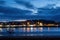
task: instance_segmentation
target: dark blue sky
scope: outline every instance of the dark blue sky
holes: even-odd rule
[[[0,0],[0,21],[6,21],[19,20],[26,19],[24,20],[31,19],[31,20],[34,19],[38,19],[51,20],[60,22],[60,7],[59,9],[60,5],[60,0]],[[53,9],[52,10],[52,8],[53,8]]]

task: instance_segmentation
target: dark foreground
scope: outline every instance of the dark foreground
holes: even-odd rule
[[[20,36],[12,37],[14,36],[9,36],[5,37],[7,36],[2,36],[1,38],[0,36],[0,40],[60,40],[60,37],[51,37],[39,36]]]

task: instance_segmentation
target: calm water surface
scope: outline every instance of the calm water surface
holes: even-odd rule
[[[0,27],[0,36],[60,36],[60,27],[38,27],[32,28],[34,27],[28,28],[27,28],[23,27],[25,28],[3,28],[1,29]]]

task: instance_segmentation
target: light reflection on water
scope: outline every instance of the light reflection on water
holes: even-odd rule
[[[45,35],[46,36],[50,36],[54,35],[55,36],[60,35],[60,27],[36,27],[32,28],[34,27],[28,28],[24,28],[26,27],[22,28],[2,28],[2,31],[0,27],[0,35],[5,35],[6,36],[10,35],[11,37],[11,35],[16,36],[41,36]]]
[[[22,28],[0,28],[0,32],[5,32],[9,31],[14,32],[39,32],[50,31],[60,31],[60,27],[27,27],[29,28],[24,27]]]

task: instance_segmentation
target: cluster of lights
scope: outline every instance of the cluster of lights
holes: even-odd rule
[[[58,24],[46,24],[42,22],[36,22],[36,23],[32,23],[28,21],[26,22],[26,25],[24,21],[22,24],[19,24],[19,25],[15,25],[14,22],[12,24],[9,24],[9,25],[3,25],[3,23],[0,24],[0,27],[6,26],[5,27],[9,27],[7,28],[8,31],[10,29],[10,30],[15,30],[15,27],[22,27],[22,28],[24,31],[30,32],[30,31],[32,32],[37,30],[37,26],[38,26],[38,30],[41,32],[42,32],[44,29],[43,29],[43,26],[47,26],[49,31],[50,30],[50,26],[58,26]],[[2,31],[3,30],[3,28],[0,28],[0,31]],[[25,26],[25,27],[22,27],[22,26]],[[13,28],[10,28],[10,27],[13,27]],[[20,30],[21,28],[17,30]],[[13,25],[12,24],[13,24]],[[27,27],[27,28],[26,28]],[[58,28],[57,29],[58,29]]]
[[[32,27],[36,26],[34,27],[39,26],[49,26],[47,27],[52,26],[58,26],[58,24],[45,24],[41,22],[36,22],[35,24],[31,24],[31,22],[27,22],[26,24],[23,23],[18,25],[12,24],[14,25],[9,24],[11,25],[6,25],[0,24],[0,27],[4,27],[2,26],[9,27],[14,27],[18,26],[16,27],[20,26],[18,27],[24,26],[28,26],[26,27],[34,26]]]

